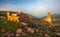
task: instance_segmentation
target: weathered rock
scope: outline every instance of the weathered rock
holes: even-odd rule
[[[19,37],[20,37],[20,34],[17,34],[14,36]]]
[[[23,30],[20,28],[19,27],[16,31],[16,33],[22,33]]]
[[[36,31],[32,28],[27,28],[27,31],[33,33]]]
[[[6,32],[7,30],[3,28],[2,30],[1,28],[1,32]]]

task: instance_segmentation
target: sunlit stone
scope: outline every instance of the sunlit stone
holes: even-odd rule
[[[45,21],[49,22],[50,24],[51,22],[51,13],[49,11],[45,19]]]

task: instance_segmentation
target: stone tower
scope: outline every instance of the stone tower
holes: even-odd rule
[[[49,22],[50,24],[51,22],[51,13],[49,11],[45,19],[45,21]]]

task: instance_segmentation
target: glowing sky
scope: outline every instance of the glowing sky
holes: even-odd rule
[[[49,10],[52,14],[57,13],[59,13],[60,11],[60,0],[0,0],[0,10],[9,11],[13,11],[22,12],[20,11],[24,12],[29,13],[37,17],[41,17],[46,15]]]

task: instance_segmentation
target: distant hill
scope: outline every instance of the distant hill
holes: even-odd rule
[[[25,14],[31,19],[38,19],[36,17],[30,14],[22,12]],[[0,16],[2,16],[6,17],[7,13],[7,11],[0,11]],[[8,11],[12,13],[18,13],[16,12]]]
[[[8,11],[0,11],[0,16],[6,16],[6,12]]]
[[[51,15],[52,20],[53,19],[57,19],[60,18],[60,13],[55,14]],[[39,19],[43,19],[47,16],[45,16]]]
[[[8,11],[0,11],[0,16],[5,16],[6,18],[7,12]],[[17,13],[15,12],[9,11],[9,12],[13,13]]]
[[[53,13],[52,18],[60,18],[60,13],[56,13],[58,14],[54,14]]]
[[[34,19],[32,20],[37,19],[38,19],[38,18],[30,14],[26,13],[26,15],[28,15],[31,20]]]

